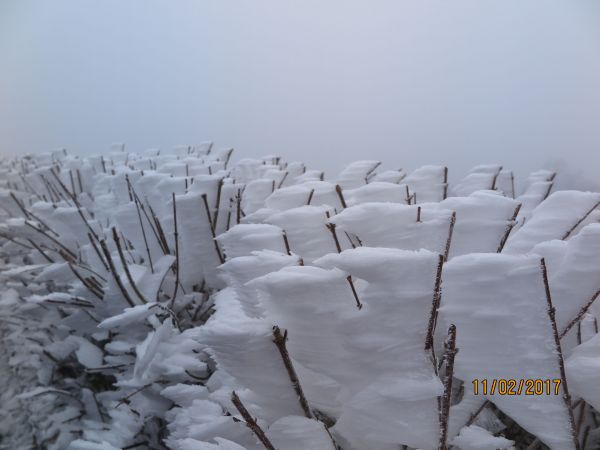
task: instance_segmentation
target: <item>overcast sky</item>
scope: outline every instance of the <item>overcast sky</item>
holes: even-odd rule
[[[212,140],[219,146],[235,146],[238,158],[275,153],[333,173],[353,159],[381,159],[390,167],[412,168],[430,163],[447,164],[455,178],[477,163],[501,162],[521,175],[537,167],[569,164],[568,172],[593,181],[600,170],[600,2],[596,0],[238,0],[0,0],[0,151],[5,154],[44,151],[62,146],[80,153],[105,151],[113,141],[125,142],[129,149],[163,148]]]

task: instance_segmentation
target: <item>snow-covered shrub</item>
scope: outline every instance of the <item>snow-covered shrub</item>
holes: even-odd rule
[[[596,299],[600,294],[600,193],[565,191],[550,194],[555,173],[533,172],[519,196],[512,173],[498,165],[478,166],[452,187],[444,166],[424,166],[412,172],[379,169],[379,161],[356,161],[328,181],[321,172],[271,156],[233,162],[231,149],[215,150],[210,143],[167,151],[126,152],[121,148],[106,155],[81,158],[57,152],[1,162],[0,219],[0,334],[3,350],[0,356],[0,449],[212,449],[347,450],[548,448],[560,450],[591,448],[600,443],[598,371],[600,364]],[[519,388],[520,380],[549,380],[553,392],[529,396]],[[513,385],[514,395],[500,392],[501,381]]]

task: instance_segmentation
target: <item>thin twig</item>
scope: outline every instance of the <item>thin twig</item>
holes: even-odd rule
[[[558,337],[563,338],[571,329],[575,325],[580,322],[594,302],[600,295],[600,289],[595,292],[588,302],[582,307],[576,317],[568,323]]]
[[[251,415],[243,404],[241,400],[238,396],[235,391],[233,391],[231,397],[232,402],[243,418],[247,426],[261,442],[267,450],[276,450],[276,449],[267,437],[262,429]]]
[[[130,191],[133,195],[133,199],[136,209],[143,239],[145,246],[146,252],[148,257],[151,273],[154,273],[153,263],[150,251],[146,234],[141,215],[139,202],[138,201],[137,195],[134,190],[131,184],[128,176],[126,176],[126,181],[128,185]]]
[[[120,260],[127,278],[133,290],[143,304],[149,303],[148,302],[143,295],[139,290],[131,274],[126,260],[124,255],[119,237],[115,227],[112,228],[113,241],[115,242]]]
[[[288,334],[286,329],[282,335],[280,328],[277,326],[273,326],[273,340],[280,354],[297,397],[304,414],[308,418],[314,418],[303,391],[298,377],[288,352],[286,344]]]
[[[451,243],[454,227],[456,220],[456,213],[454,210],[450,219],[448,236],[445,249],[444,257],[444,261],[447,261],[449,255]]]
[[[116,269],[113,262],[112,257],[105,241],[106,240],[100,240],[100,245],[103,251],[109,266],[109,270],[113,277],[113,278],[128,304],[133,308],[135,304],[124,286]]]
[[[339,240],[337,236],[336,229],[336,224],[334,223],[326,223],[326,227],[328,228],[332,235],[338,253],[341,253],[342,251]]]
[[[315,191],[314,187],[313,190],[312,188],[309,194],[308,199],[306,204],[309,205],[310,205]]]
[[[599,200],[592,208],[586,212],[586,214],[582,217],[563,235],[562,240],[566,240],[577,227],[600,205],[600,201]]]
[[[174,229],[175,251],[175,285],[170,304],[171,309],[174,304],[177,294],[179,285],[180,273],[180,268],[179,245],[179,240],[177,220],[177,214],[175,193],[172,193],[173,212],[174,222]]]
[[[437,315],[441,300],[441,286],[442,272],[444,261],[443,255],[439,255],[433,292],[432,306],[430,314],[424,349],[432,351],[435,360],[435,355],[433,352],[433,347],[434,335],[437,322]]]
[[[454,362],[455,356],[458,350],[456,348],[456,328],[454,324],[449,326],[448,335],[448,339],[445,345],[445,358],[447,362],[446,367],[446,371],[443,382],[444,386],[444,392],[441,403],[440,418],[440,435],[439,450],[446,450],[447,448],[448,427],[452,386]]]
[[[562,381],[561,385],[563,390],[563,399],[568,412],[571,428],[571,432],[575,449],[580,450],[579,443],[577,438],[575,421],[571,402],[571,398],[569,394],[563,357],[560,340],[555,319],[555,309],[552,303],[551,295],[548,278],[547,269],[544,258],[541,258],[540,262],[541,266],[543,280],[548,307],[548,314],[551,324],[554,337],[559,368]]]
[[[95,296],[102,301],[104,296],[103,292],[98,290],[95,286],[91,284],[85,279],[81,276],[73,266],[73,264],[68,262],[69,263],[67,263],[70,269],[73,273],[86,288]]]
[[[339,198],[342,208],[344,208],[344,210],[347,206],[342,190],[341,186],[340,185],[336,185],[335,188],[337,194]]]
[[[516,223],[516,219],[521,208],[522,204],[520,202],[515,209],[512,217],[500,242],[499,246],[497,250],[497,253],[501,253],[508,239],[508,238]]]
[[[287,233],[284,229],[282,235],[282,236],[287,255],[290,255],[291,257],[291,250],[288,238]]]
[[[208,221],[213,241],[217,255],[221,264],[225,263],[225,260],[219,247],[218,241],[216,239],[216,234],[214,226],[211,217],[206,194],[202,194],[202,199],[204,204],[207,217],[207,221]]]
[[[350,275],[346,277],[346,279],[351,289],[354,298],[358,309],[362,309],[363,306],[359,299],[356,289],[351,276]]]

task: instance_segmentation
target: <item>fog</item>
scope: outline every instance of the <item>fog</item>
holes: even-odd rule
[[[212,140],[219,146],[234,146],[238,158],[278,153],[288,160],[301,160],[332,175],[353,159],[381,159],[387,167],[414,168],[423,164],[447,164],[454,179],[477,163],[501,162],[522,177],[536,167],[562,167],[570,182],[582,187],[596,184],[600,156],[600,3],[595,0],[455,0],[451,1],[395,0],[236,0],[95,0],[0,0],[0,150],[3,155],[43,151],[63,147],[82,154],[107,150],[111,142],[125,142],[128,149],[163,148]]]

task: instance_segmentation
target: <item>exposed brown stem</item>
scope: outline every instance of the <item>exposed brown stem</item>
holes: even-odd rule
[[[98,257],[107,272],[109,270],[108,265],[104,259],[97,246],[95,241],[90,233],[88,233],[88,239],[90,242]]]
[[[569,394],[564,363],[559,334],[558,333],[555,317],[555,309],[552,303],[551,295],[548,278],[547,269],[544,258],[541,258],[540,263],[541,265],[542,275],[545,291],[548,307],[548,314],[551,324],[555,342],[555,345],[561,379],[561,384],[563,391],[563,399],[568,412],[571,428],[571,432],[575,449],[580,450],[579,443],[577,436],[577,432],[571,402],[571,398]]]
[[[0,233],[0,237],[12,242],[20,246],[30,250],[32,250],[35,248],[25,244],[18,241],[14,238],[10,236]]]
[[[337,194],[339,198],[342,208],[344,208],[344,210],[347,206],[342,190],[341,186],[340,185],[336,185],[335,188]]]
[[[280,189],[285,181],[288,175],[288,174],[287,170],[279,183],[278,182],[277,189]]]
[[[565,234],[561,239],[566,240],[579,225],[600,205],[600,201],[599,200],[592,208],[586,212],[586,214],[579,219]]]
[[[70,180],[71,186],[71,187],[73,195],[76,195],[76,191],[73,174],[73,172],[70,168],[69,173]]]
[[[31,216],[30,214],[25,207],[19,200],[11,190],[9,193],[10,196],[18,207],[25,217],[25,219],[27,219],[31,220]]]
[[[50,171],[54,176],[57,181],[61,187],[74,203],[77,210],[78,214],[94,238],[99,242],[99,237],[90,225],[88,220],[85,216],[82,211],[81,206],[75,195],[70,192],[60,179],[53,169],[50,169]]]
[[[346,237],[353,249],[356,248],[356,244],[353,241],[350,236],[347,232],[344,232]]]
[[[446,361],[446,371],[443,382],[444,388],[444,392],[441,403],[440,416],[440,433],[439,450],[447,450],[448,426],[452,386],[454,362],[455,356],[458,350],[456,348],[456,328],[454,324],[449,326],[447,343],[445,345],[445,352],[444,356]]]
[[[120,240],[117,233],[116,228],[112,228],[113,239],[117,248],[118,254],[127,278],[132,288],[132,289],[143,304],[148,303],[148,302],[143,295],[139,290],[131,274],[126,260],[123,252]]]
[[[516,196],[515,193],[515,185],[514,178],[514,174],[511,170],[510,174],[511,178],[511,183],[512,197],[514,200]]]
[[[311,190],[308,197],[307,204],[308,205],[310,205],[315,191],[315,189],[311,189]]]
[[[54,263],[54,260],[44,252],[44,250],[39,246],[31,239],[28,239],[28,243],[29,241],[30,243],[49,263]]]
[[[443,199],[445,199],[447,198],[448,186],[448,168],[446,167],[444,167],[443,189]]]
[[[502,167],[500,167],[496,173],[494,175],[493,180],[492,178],[491,190],[496,190],[496,187],[497,179],[502,169]]]
[[[173,212],[174,222],[174,229],[175,251],[175,259],[176,257],[175,266],[175,285],[170,304],[171,309],[174,304],[176,298],[179,285],[180,273],[180,267],[179,244],[178,227],[177,220],[177,216],[176,201],[175,194],[172,193]]]
[[[499,246],[497,250],[497,253],[501,253],[508,239],[508,238],[516,223],[517,222],[515,222],[522,205],[520,202],[515,209],[512,217],[500,242]]]
[[[223,183],[223,179],[222,177],[219,181],[217,189],[216,200],[215,209],[212,221],[215,230],[217,226],[219,213],[221,198]]]
[[[79,280],[92,294],[98,298],[98,299],[103,300],[103,292],[98,290],[96,287],[84,278],[77,271],[70,262],[68,264],[69,267],[72,272]]]
[[[467,427],[473,424],[481,412],[487,407],[490,402],[486,399],[476,411],[472,414],[470,416],[465,426]]]
[[[109,250],[105,241],[106,240],[100,240],[100,245],[102,249],[109,266],[109,270],[112,275],[114,280],[125,299],[130,306],[134,308],[135,304],[124,286],[116,269]]]
[[[600,289],[595,292],[588,302],[581,308],[576,317],[569,322],[562,331],[559,336],[561,338],[565,336],[571,329],[574,326],[580,322],[591,306],[600,295]]]
[[[78,183],[80,193],[84,192],[83,191],[82,180],[81,176],[80,171],[79,169],[76,169],[76,171]]]
[[[338,253],[341,253],[342,251],[338,237],[336,231],[336,224],[334,223],[326,223],[326,227],[328,228],[332,235]]]
[[[215,230],[211,217],[206,194],[202,194],[202,199],[204,204],[207,217],[215,249],[220,262],[222,265],[225,261],[223,256],[218,243],[216,239],[216,235]]]
[[[241,400],[238,396],[235,391],[233,391],[231,397],[232,402],[243,418],[247,426],[252,432],[261,442],[267,450],[276,450],[276,449],[267,437],[262,429],[251,415],[243,404]]]
[[[437,315],[441,300],[441,288],[442,272],[444,261],[444,257],[439,254],[433,293],[432,306],[430,314],[424,349],[433,351],[433,347],[434,335],[437,322]],[[435,362],[435,356],[433,353],[434,360]]]
[[[286,231],[284,229],[282,236],[287,255],[290,255],[291,257],[291,250],[289,242]]]
[[[351,276],[347,276],[346,279],[350,287],[357,306],[359,310],[362,309],[363,306],[359,299],[356,289]]]
[[[161,224],[152,207],[148,204],[149,209],[155,225],[159,243],[165,255],[171,254],[169,246]]]
[[[28,226],[41,234],[47,238],[59,247],[69,258],[73,262],[77,261],[77,255],[76,255],[59,241],[47,233],[43,230],[37,227],[26,221],[25,220],[25,225]]]
[[[303,391],[298,377],[288,352],[286,344],[288,334],[286,329],[282,335],[280,328],[277,326],[273,326],[273,340],[280,354],[287,372],[293,388],[298,398],[301,407],[304,413],[307,418],[314,418]]]
[[[241,220],[241,189],[238,189],[238,190],[236,198],[236,223],[239,224],[240,224]]]
[[[454,227],[456,220],[456,212],[453,212],[451,217],[450,220],[449,227],[448,236],[445,249],[444,257],[444,261],[447,261],[449,255],[451,243]]]
[[[585,427],[582,439],[582,443],[581,448],[583,450],[585,450],[587,446],[587,442],[589,437],[589,433],[591,428],[589,425]]]
[[[151,255],[147,238],[140,211],[140,207],[137,196],[130,183],[127,176],[127,181],[130,186],[131,191],[133,194],[134,203],[136,208],[138,218],[145,247],[149,262],[151,273],[154,273],[153,262]]]

